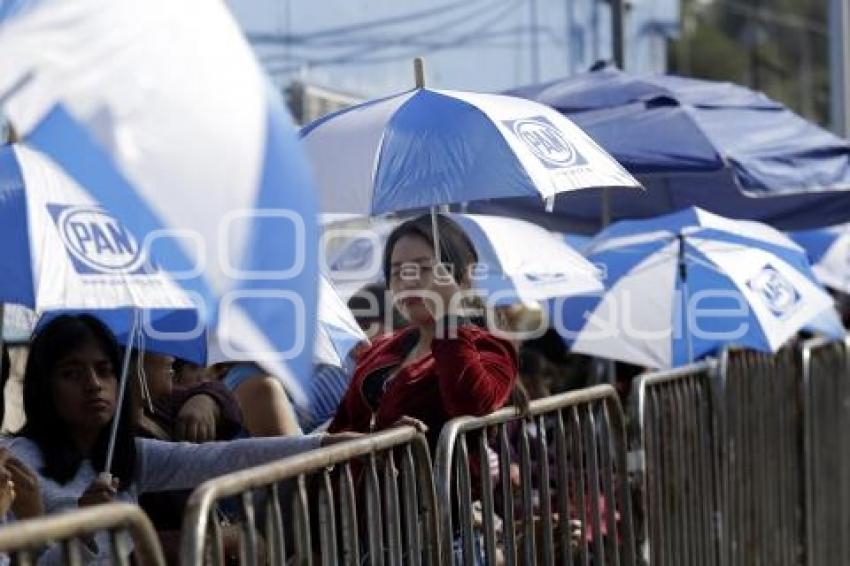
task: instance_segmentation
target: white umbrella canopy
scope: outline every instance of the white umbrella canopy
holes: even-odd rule
[[[534,305],[548,299],[599,292],[603,289],[598,270],[580,254],[571,248],[559,237],[536,225],[520,220],[497,216],[462,214],[450,214],[451,218],[460,224],[473,243],[480,259],[473,273],[473,284],[485,300],[494,306],[504,306],[516,304]],[[382,260],[385,243],[390,233],[402,220],[372,220],[370,225],[356,229],[340,228],[337,237],[347,239],[327,260],[328,275],[346,299],[365,285],[383,281]]]

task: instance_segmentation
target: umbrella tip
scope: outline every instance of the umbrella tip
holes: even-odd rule
[[[420,89],[425,87],[425,80],[424,57],[416,57],[414,60],[414,72],[415,82],[416,88]]]
[[[0,141],[0,145],[18,143],[20,139],[14,127],[10,122],[5,122],[5,139]],[[0,126],[4,126],[1,123]]]

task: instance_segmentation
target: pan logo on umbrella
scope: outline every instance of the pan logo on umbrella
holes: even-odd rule
[[[144,274],[150,271],[145,269],[139,242],[131,232],[116,218],[97,206],[89,206],[48,204],[47,207],[56,225],[60,238],[77,273],[85,275]]]
[[[543,116],[504,122],[515,134],[546,167],[559,169],[587,164],[584,158],[566,138],[563,132]]]
[[[801,304],[801,296],[789,279],[768,263],[761,271],[748,282],[748,286],[760,297],[771,312],[779,318],[784,318],[790,315]]]

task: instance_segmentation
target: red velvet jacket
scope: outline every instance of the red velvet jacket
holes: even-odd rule
[[[433,448],[443,425],[452,418],[464,415],[482,416],[502,407],[509,398],[517,376],[517,355],[509,343],[472,324],[464,324],[458,328],[456,339],[432,339],[431,353],[405,367],[387,383],[374,414],[363,392],[364,381],[375,371],[399,365],[417,341],[416,329],[409,328],[377,341],[360,357],[350,385],[329,428],[331,432],[349,431],[368,432],[390,427],[404,415],[421,420],[429,427],[429,442]]]

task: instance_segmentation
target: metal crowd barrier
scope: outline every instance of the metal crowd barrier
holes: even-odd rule
[[[111,564],[130,565],[128,539],[125,532],[133,542],[133,550],[138,558],[137,563],[153,566],[165,565],[165,561],[154,528],[142,510],[134,505],[123,503],[110,503],[34,519],[15,522],[0,528],[0,553],[10,556],[15,564],[22,566],[35,564],[40,553],[50,545],[56,544],[60,545],[64,561],[69,566],[82,565],[81,550],[82,538],[101,532],[108,531],[110,535]]]
[[[850,564],[850,454],[850,359],[847,340],[840,342],[815,339],[802,344],[803,393],[805,413],[803,442],[805,462],[807,565]]]
[[[797,353],[790,347],[772,355],[748,351],[726,351],[720,358],[722,383],[720,476],[721,556],[724,565],[733,566],[767,565],[772,566],[796,565],[802,562],[805,548],[803,521],[804,510],[802,441],[803,419],[800,380],[801,370]]]
[[[624,416],[616,391],[607,384],[532,401],[527,415],[520,415],[515,408],[506,408],[484,417],[460,417],[449,422],[442,431],[435,459],[435,476],[440,507],[443,563],[447,564],[555,564],[610,564],[630,566],[636,562],[630,491],[626,467],[626,442]],[[579,521],[580,536],[573,538],[573,521]],[[489,462],[498,458],[498,474]],[[480,503],[480,513],[473,512]]]
[[[216,502],[238,495],[241,506],[241,563],[252,565],[258,563],[261,530],[268,564],[284,564],[291,556],[296,564],[311,565],[315,556],[324,565],[346,564],[439,565],[439,529],[430,456],[425,438],[412,427],[400,427],[223,476],[201,484],[190,497],[184,518],[181,545],[181,565],[201,565],[209,555],[215,565],[224,564],[221,531],[216,515]],[[283,512],[285,507],[292,508],[288,521]],[[292,489],[289,497],[283,496],[288,484]],[[258,521],[257,507],[266,515]],[[255,503],[255,495],[260,495],[261,503]]]
[[[642,471],[642,508],[640,512],[646,549],[644,554],[652,565],[669,565],[718,566],[717,510],[718,448],[715,417],[717,363],[705,362],[669,371],[642,374],[639,379],[636,396]]]

